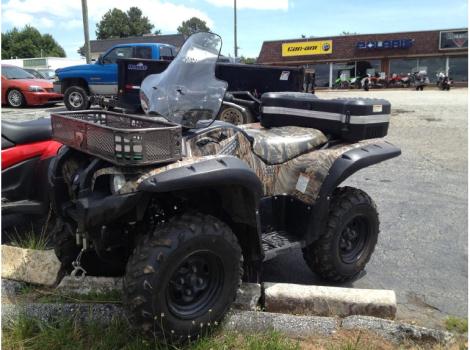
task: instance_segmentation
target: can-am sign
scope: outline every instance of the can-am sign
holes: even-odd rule
[[[315,55],[327,54],[331,54],[333,45],[331,40],[324,40],[320,41],[306,41],[302,42],[282,43],[282,57],[289,56]]]
[[[413,43],[413,39],[392,39],[394,40],[372,41],[361,41],[357,42],[356,47],[358,49],[406,49],[412,47]]]
[[[468,48],[468,30],[458,30],[456,31],[441,31],[439,39],[439,49],[442,50],[465,49]]]

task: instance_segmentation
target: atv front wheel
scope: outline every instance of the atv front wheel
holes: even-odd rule
[[[234,300],[242,277],[241,249],[235,236],[227,225],[214,217],[200,214],[185,214],[180,217],[174,218],[167,224],[141,240],[128,262],[124,283],[124,299],[131,323],[141,327],[144,332],[151,335],[164,335],[174,340],[192,338],[199,334],[204,334],[222,319]]]
[[[316,241],[303,249],[304,259],[311,270],[326,280],[334,282],[342,282],[353,278],[364,269],[372,254],[378,239],[379,227],[379,219],[375,203],[365,192],[351,187],[337,188],[333,194],[326,232]]]

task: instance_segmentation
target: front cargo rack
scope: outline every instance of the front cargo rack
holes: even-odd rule
[[[176,161],[181,159],[181,152],[182,133],[180,125],[170,123],[160,118],[152,118],[99,110],[86,110],[82,111],[58,112],[51,114],[52,134],[54,139],[72,148],[100,158],[120,166],[137,166]]]

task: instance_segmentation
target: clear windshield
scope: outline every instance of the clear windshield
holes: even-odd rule
[[[187,128],[197,128],[209,126],[218,114],[227,86],[227,82],[216,79],[215,74],[215,68],[222,42],[220,36],[212,33],[200,32],[193,35],[187,39],[176,57],[164,72],[147,76],[141,84],[141,95],[142,107],[146,113],[155,113],[170,121],[181,125]]]

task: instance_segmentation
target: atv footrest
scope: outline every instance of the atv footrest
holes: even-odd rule
[[[43,203],[37,201],[27,200],[18,200],[20,201],[6,202],[2,202],[2,207],[1,209],[2,215],[13,214],[11,213],[23,214],[38,215],[43,214],[47,212],[47,207],[45,207]]]
[[[290,235],[286,232],[270,232],[262,234],[262,245],[265,256],[264,261],[269,260],[275,257],[280,254],[296,249],[301,248],[305,246],[305,242],[300,240],[295,235]]]

